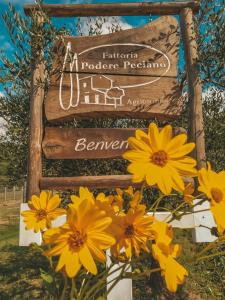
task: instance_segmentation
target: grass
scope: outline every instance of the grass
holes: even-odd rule
[[[46,259],[42,256],[38,248],[34,247],[18,247],[18,225],[11,225],[9,226],[0,226],[0,254],[0,299],[8,300],[15,299],[48,299],[43,287],[42,281],[40,277],[40,269],[47,267],[47,263]]]

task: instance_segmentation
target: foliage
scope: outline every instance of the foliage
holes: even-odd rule
[[[197,25],[199,29],[198,41],[199,49],[199,63],[202,79],[208,88],[208,86],[213,84],[215,87],[225,89],[225,54],[224,56],[225,48],[225,0],[219,0],[216,1],[212,0],[208,0],[206,1],[201,1],[201,7],[199,15],[197,17]]]

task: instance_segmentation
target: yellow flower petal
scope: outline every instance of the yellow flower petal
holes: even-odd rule
[[[179,134],[170,141],[165,148],[165,151],[168,153],[172,152],[173,150],[178,148],[184,144],[185,142],[186,144],[187,139],[187,135],[185,134]]]
[[[224,232],[225,228],[225,201],[222,201],[218,203],[214,202],[215,203],[211,204],[211,211],[214,217],[214,219],[217,225],[218,232],[221,234]]]
[[[42,209],[46,210],[47,206],[48,194],[48,192],[42,191],[40,195],[40,203],[39,201],[40,205],[41,209]]]
[[[48,211],[51,211],[55,209],[60,205],[61,201],[60,197],[58,196],[60,195],[55,194],[57,195],[55,195],[52,197],[48,199],[47,205],[46,207]]]
[[[97,268],[92,256],[88,248],[88,247],[85,246],[81,248],[79,252],[79,258],[83,266],[91,273],[95,275],[97,274]]]

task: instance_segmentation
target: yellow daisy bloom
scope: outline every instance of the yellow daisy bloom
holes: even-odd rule
[[[165,279],[166,285],[169,291],[172,292],[176,292],[178,285],[183,283],[185,279],[185,278],[188,274],[187,270],[174,259],[179,255],[181,249],[179,245],[178,244],[172,245],[167,246],[169,247],[161,247],[157,244],[153,244],[152,246],[152,250],[153,256],[159,263],[160,267],[162,271],[161,272],[162,275]]]
[[[214,217],[217,227],[219,233],[223,233],[225,229],[225,217],[224,219],[225,211],[225,171],[224,171],[217,173],[212,170],[210,164],[208,164],[208,169],[202,168],[199,172],[198,176],[199,184],[198,190],[204,193],[210,201],[211,207],[211,211]]]
[[[101,262],[105,262],[106,258],[105,254],[103,250],[110,248],[115,243],[115,239],[108,233],[106,231],[112,221],[110,217],[106,217],[105,212],[100,210],[92,201],[91,197],[85,199],[78,204],[74,205],[71,205],[67,215],[67,223],[56,229],[51,229],[45,232],[44,237],[44,243],[53,245],[52,249],[45,252],[45,256],[60,256],[56,269],[58,271],[64,269],[68,277],[72,278],[77,275],[82,265],[88,271],[93,274],[97,274],[97,268],[95,263],[95,259]]]
[[[129,145],[131,149],[124,153],[123,157],[132,163],[128,166],[128,170],[133,176],[133,182],[140,182],[145,180],[149,186],[157,185],[164,194],[170,194],[173,189],[180,191],[184,190],[184,183],[181,176],[196,176],[196,161],[192,158],[186,155],[194,149],[195,145],[194,143],[186,143],[187,139],[187,134],[180,134],[173,138],[172,137],[172,127],[169,125],[165,126],[160,132],[156,124],[150,123],[148,134],[141,130],[136,130],[136,137],[131,137],[128,139]]]
[[[53,197],[51,192],[48,192],[42,191],[39,198],[35,195],[33,195],[31,199],[28,203],[30,210],[24,211],[20,214],[23,216],[27,231],[28,230],[33,229],[35,233],[36,232],[45,230],[47,228],[51,227],[51,221],[62,215],[66,214],[65,210],[61,208],[58,208],[61,202],[59,195],[54,195]]]
[[[147,245],[147,241],[152,234],[151,229],[153,218],[147,215],[143,206],[138,206],[136,209],[130,208],[127,214],[117,216],[114,220],[116,226],[114,226],[114,232],[117,242],[112,248],[112,254],[116,256],[120,254],[121,250],[125,250],[126,257],[131,259],[134,250],[135,254],[138,256],[142,248],[145,252],[149,252]]]

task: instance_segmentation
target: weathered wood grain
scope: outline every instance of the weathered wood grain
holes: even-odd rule
[[[45,104],[45,111],[47,119],[51,121],[59,121],[68,120],[74,117],[100,117],[98,116],[111,117],[118,116],[124,118],[128,117],[135,118],[146,118],[157,117],[162,119],[165,118],[173,118],[181,112],[183,105],[183,98],[181,97],[179,88],[176,79],[168,78],[161,78],[160,81],[153,83],[150,90],[148,87],[142,87],[134,91],[128,90],[126,95],[119,99],[111,99],[106,97],[100,93],[97,93],[99,104],[95,104],[96,94],[93,90],[87,94],[89,103],[85,104],[85,92],[81,96],[81,100],[78,107],[72,107],[68,110],[61,109],[58,99],[58,95],[59,91],[57,86],[52,86],[49,91]],[[62,94],[64,107],[68,107],[70,104],[70,88],[65,86]],[[114,91],[120,93],[119,89]],[[75,89],[73,93],[77,93]],[[105,105],[105,101],[107,101],[107,105]]]
[[[56,53],[50,87],[45,102],[45,110],[47,119],[51,121],[70,119],[76,116],[84,117],[97,115],[126,117],[145,118],[151,117],[172,118],[178,115],[182,109],[182,99],[179,88],[177,78],[179,35],[177,20],[173,17],[165,16],[142,27],[101,36],[79,37],[65,37],[63,43],[56,43],[55,49]]]
[[[133,128],[62,128],[46,127],[42,145],[43,151],[47,159],[104,159],[121,157],[124,152],[128,149],[128,143],[127,141],[129,137],[134,136],[137,129]],[[174,128],[174,135],[178,134],[186,131],[182,128]],[[141,129],[143,130],[147,132],[147,129]]]
[[[39,181],[42,176],[42,147],[41,147],[43,131],[43,111],[44,91],[44,87],[39,83],[44,81],[44,65],[42,61],[42,57],[39,52],[39,56],[35,51],[33,45],[31,45],[32,50],[34,58],[37,58],[33,61],[32,70],[31,88],[30,107],[30,113],[29,136],[28,164],[28,173],[27,184],[26,199],[28,202],[32,195],[39,195],[40,191]],[[37,20],[32,20],[33,22],[37,22],[42,24],[42,20],[38,16]],[[35,43],[35,38],[37,43],[36,37],[33,37],[32,43]]]
[[[120,187],[123,188],[127,187],[130,185],[135,186],[139,186],[142,184],[132,184],[131,175],[106,175],[104,176],[88,176],[66,177],[42,177],[40,181],[40,185],[42,190],[47,189],[52,190],[50,189],[61,190],[65,190],[69,189],[73,190],[77,189],[81,186],[88,187],[91,189]]]
[[[163,75],[170,77],[177,77],[177,68],[179,41],[179,26],[176,18],[169,16],[163,16],[141,27],[124,30],[117,32],[108,34],[93,36],[64,36],[63,40],[56,42],[55,47],[54,71],[57,70],[62,71],[63,63],[68,42],[71,43],[71,59],[72,54],[76,53],[78,58],[78,73],[91,73],[96,74],[103,73],[107,75],[112,74],[136,75],[153,76],[151,77],[162,76],[166,68],[144,68],[132,68],[129,66],[124,69],[123,66],[124,61],[129,61],[132,63],[146,61],[150,63],[164,63],[168,67],[168,59],[170,62],[170,67],[166,74]],[[119,64],[118,68],[114,69],[87,69],[87,67],[82,69],[82,62],[95,63],[100,61],[105,64]],[[131,59],[126,59],[118,57],[113,59],[106,55],[103,57],[104,52],[107,53],[114,53],[131,55],[133,52],[133,56]],[[65,71],[71,71],[69,65],[69,56]],[[72,72],[76,72],[75,65]],[[56,78],[52,77],[52,82],[54,82]],[[153,49],[146,48],[144,46],[152,48]],[[137,58],[134,57],[137,53]]]
[[[54,17],[64,17],[87,16],[112,16],[147,15],[151,14],[156,15],[166,15],[179,14],[180,10],[186,7],[191,7],[197,13],[200,5],[198,1],[183,1],[181,2],[150,2],[128,3],[111,3],[105,4],[101,3],[97,4],[75,4],[71,5],[61,4],[42,4],[41,6],[46,12],[49,16]],[[26,15],[30,15],[33,10],[38,9],[38,5],[25,5],[24,10]]]
[[[193,19],[193,12],[190,8],[186,8],[181,11],[180,16],[184,47],[186,62],[188,85],[189,109],[189,139],[197,144],[193,153],[197,161],[197,165],[199,169],[206,166],[205,142],[203,121],[202,104],[202,90],[201,81],[199,76],[198,65],[198,56],[196,38],[195,27]]]
[[[103,175],[101,176],[88,176],[66,177],[42,177],[40,180],[40,186],[42,190],[74,190],[79,189],[80,186],[87,187],[91,189],[95,189],[114,188],[116,187],[125,188],[131,185],[134,187],[141,187],[142,183],[132,183],[132,175]],[[184,178],[185,183],[193,182],[193,178]]]

